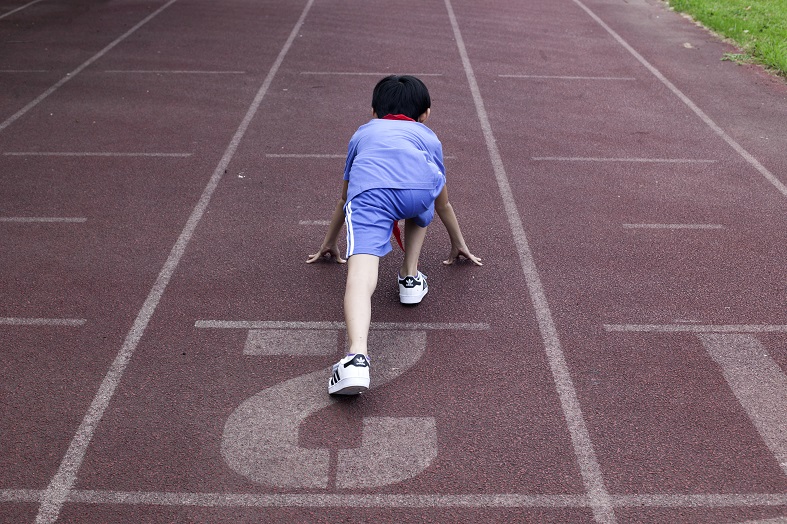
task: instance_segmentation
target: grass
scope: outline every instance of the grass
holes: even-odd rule
[[[722,59],[738,62],[757,62],[787,78],[787,0],[668,0],[671,7],[680,12],[686,13],[709,29],[735,42],[743,53],[726,53]]]

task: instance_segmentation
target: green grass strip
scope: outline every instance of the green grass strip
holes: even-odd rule
[[[669,4],[677,11],[688,14],[708,28],[723,36],[736,42],[744,53],[727,54],[722,58],[739,62],[754,61],[774,70],[787,77],[787,0],[669,0]]]

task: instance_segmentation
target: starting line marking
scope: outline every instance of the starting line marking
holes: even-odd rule
[[[307,226],[326,226],[330,225],[330,221],[328,220],[300,220],[298,225]]]
[[[328,159],[339,158],[345,159],[347,154],[266,154],[265,156],[268,158],[324,158]]]
[[[627,162],[650,163],[715,163],[716,160],[701,159],[659,158],[615,158],[593,157],[530,157],[534,161],[559,161],[582,162]]]
[[[29,326],[63,326],[76,327],[84,325],[86,323],[86,319],[72,319],[42,318],[32,318],[10,317],[0,317],[0,325]]]
[[[696,333],[764,333],[787,332],[787,325],[750,324],[730,325],[700,325],[666,324],[662,325],[652,324],[603,324],[604,329],[609,332],[642,332],[665,333],[679,333],[683,332]]]
[[[175,157],[180,158],[192,156],[192,153],[159,153],[137,152],[4,152],[3,156],[40,156],[44,157],[51,156],[80,157]]]
[[[246,74],[246,71],[227,71],[205,70],[105,70],[104,73],[117,74],[155,74],[159,75],[172,74],[201,74],[210,75],[233,74]]]
[[[73,490],[69,493],[67,502],[76,503],[170,506],[237,507],[355,507],[388,508],[500,507],[509,508],[537,507],[562,508],[570,507],[583,508],[591,506],[588,496],[571,494],[532,495],[514,494],[469,494],[459,495],[443,494],[423,495],[371,494],[367,495],[282,493],[277,494],[157,492],[132,492],[101,490]],[[655,508],[716,508],[767,507],[787,505],[787,493],[767,494],[642,494],[610,495],[612,506],[620,508],[650,507]],[[0,502],[36,503],[43,499],[44,491],[28,489],[0,489]]]
[[[282,330],[293,329],[304,330],[342,330],[346,329],[345,323],[340,321],[233,321],[211,320],[196,320],[194,328],[221,329],[234,329],[257,330],[261,329]],[[490,330],[490,325],[486,323],[425,323],[371,322],[370,330],[402,330],[406,331],[417,330]]]
[[[501,74],[497,77],[503,78],[526,79],[545,79],[568,80],[590,80],[613,81],[634,81],[638,79],[632,77],[608,77],[586,76],[565,76],[543,75],[508,74]]]
[[[622,228],[629,229],[702,229],[706,230],[719,229],[725,229],[724,225],[716,224],[669,224],[647,223],[641,223],[637,224],[623,224]]]
[[[300,75],[333,75],[356,76],[374,76],[382,78],[389,76],[393,73],[389,72],[343,72],[321,71],[301,71]],[[414,76],[421,77],[437,77],[444,75],[440,73],[410,73]]]
[[[19,223],[83,223],[87,221],[87,218],[77,217],[0,217],[0,222]]]

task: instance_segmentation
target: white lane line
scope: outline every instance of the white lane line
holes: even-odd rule
[[[527,285],[564,415],[578,462],[584,486],[591,501],[592,510],[596,521],[610,524],[616,522],[611,499],[604,482],[573,382],[569,371],[545,293],[524,228],[509,181],[472,67],[450,0],[444,0],[458,49],[482,129],[490,158]]]
[[[78,327],[84,325],[87,319],[50,318],[34,318],[12,317],[0,317],[0,325],[27,326],[57,326]]]
[[[39,501],[43,494],[43,490],[23,489],[2,489],[0,492],[0,502],[4,503],[25,502],[30,502],[35,503]]]
[[[342,158],[342,159],[346,158],[346,154],[266,154],[265,156],[269,158],[294,158],[298,159],[315,158]]]
[[[776,362],[770,357],[762,344],[752,334],[699,334],[698,336],[711,357],[722,369],[723,374],[732,391],[778,462],[787,475],[787,377]]]
[[[751,507],[764,506],[780,506],[787,505],[787,494],[755,494],[687,494],[683,495],[663,494],[641,494],[617,495],[613,497],[617,507],[654,507],[691,508]]]
[[[718,136],[726,142],[745,160],[753,167],[780,192],[783,196],[787,197],[787,185],[781,181],[759,162],[756,158],[743,148],[681,91],[675,86],[656,68],[651,64],[592,11],[579,0],[572,0],[602,27],[623,47],[638,61],[647,69],[700,118]]]
[[[77,217],[0,217],[0,222],[17,223],[83,223],[87,221],[87,218]]]
[[[586,496],[571,494],[467,494],[459,495],[409,494],[346,495],[290,493],[270,494],[236,493],[139,492],[127,492],[103,490],[72,490],[67,501],[77,503],[172,506],[235,507],[387,507],[419,507],[423,508],[464,507],[587,507],[591,504]],[[615,507],[697,508],[741,508],[783,506],[787,504],[787,493],[734,494],[638,494],[612,495],[612,502]],[[38,502],[43,496],[44,490],[20,489],[2,489],[0,493],[0,502]]]
[[[630,223],[621,225],[625,229],[689,229],[712,230],[716,230],[725,229],[725,226],[718,224],[675,224],[645,223]]]
[[[31,6],[38,3],[43,0],[35,0],[31,2],[29,2],[29,3],[19,7],[1,15],[0,14],[0,19],[6,18],[7,17],[13,14]]]
[[[300,153],[280,154],[270,153],[265,155],[268,158],[287,158],[302,159],[315,158],[332,159],[336,158],[341,159],[345,159],[347,154],[314,154]],[[445,155],[444,160],[455,159],[458,157],[451,155]]]
[[[89,66],[109,52],[112,49],[178,0],[169,0],[168,2],[146,17],[122,35],[109,44],[96,54],[62,78],[47,90],[14,114],[0,124],[0,132],[1,132],[44,100],[70,80],[76,76]]]
[[[235,507],[368,507],[388,508],[401,507],[426,508],[463,507],[506,507],[510,508],[541,507],[567,507],[580,508],[587,507],[591,504],[587,496],[571,494],[465,494],[459,495],[411,494],[407,495],[387,494],[349,495],[288,493],[272,494],[238,493],[138,492],[129,492],[102,490],[72,490],[67,501],[76,503],[172,506]],[[745,508],[782,506],[787,505],[787,494],[733,494],[640,494],[612,495],[612,502],[615,507],[688,508]],[[0,491],[0,502],[37,502],[44,495],[42,490],[5,489]]]
[[[226,74],[235,75],[246,74],[246,71],[235,71],[227,70],[229,71],[206,70],[105,70],[104,73],[115,74],[148,74],[165,75],[169,74],[182,75],[187,75],[191,74],[200,75],[221,75]]]
[[[196,229],[210,202],[211,198],[245,134],[261,103],[314,2],[309,0],[272,66],[216,168],[169,255],[133,324],[78,429],[55,475],[48,486],[36,519],[36,524],[51,523],[57,520],[62,507],[73,487],[77,474],[94,433],[122,378],[123,374],[151,319]]]
[[[42,152],[32,151],[30,152],[3,152],[3,156],[36,157],[164,157],[183,158],[192,156],[192,153],[174,153],[128,152]]]
[[[307,226],[326,226],[330,225],[330,221],[328,220],[300,220],[298,225]]]
[[[671,158],[639,158],[635,157],[629,158],[616,158],[594,157],[531,157],[531,160],[536,161],[576,162],[623,162],[646,163],[715,163],[717,160],[699,159]]]
[[[443,76],[443,74],[437,73],[403,73],[381,72],[352,72],[346,71],[342,72],[334,71],[303,71],[299,74],[306,75],[332,75],[355,76],[373,76],[381,78],[394,74],[408,74],[419,77],[438,77]]]
[[[336,330],[342,330],[346,328],[345,323],[340,321],[234,321],[212,320],[196,320],[194,327],[208,329],[287,329]],[[372,322],[370,326],[371,330],[490,330],[490,325],[486,323],[428,323],[406,322]]]
[[[609,332],[633,332],[656,333],[681,333],[685,332],[692,333],[778,333],[787,332],[787,325],[747,324],[720,325],[678,324],[603,324],[604,329]]]
[[[501,78],[526,79],[544,79],[567,80],[615,81],[633,81],[638,79],[631,77],[609,77],[587,76],[564,76],[542,75],[509,74],[501,74],[497,76]]]
[[[337,508],[356,507],[379,508],[508,507],[588,507],[587,497],[580,495],[525,495],[511,494],[429,495],[363,494],[252,494],[141,492],[122,492],[75,490],[70,498],[71,502],[102,504],[138,504],[172,506],[243,507],[315,507],[320,508],[333,507]]]

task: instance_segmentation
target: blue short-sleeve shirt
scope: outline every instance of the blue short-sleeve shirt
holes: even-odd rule
[[[432,190],[435,199],[445,183],[445,171],[443,160],[442,145],[434,132],[422,123],[402,120],[374,119],[359,128],[350,140],[343,180],[349,180],[347,201],[368,189],[421,189]]]

